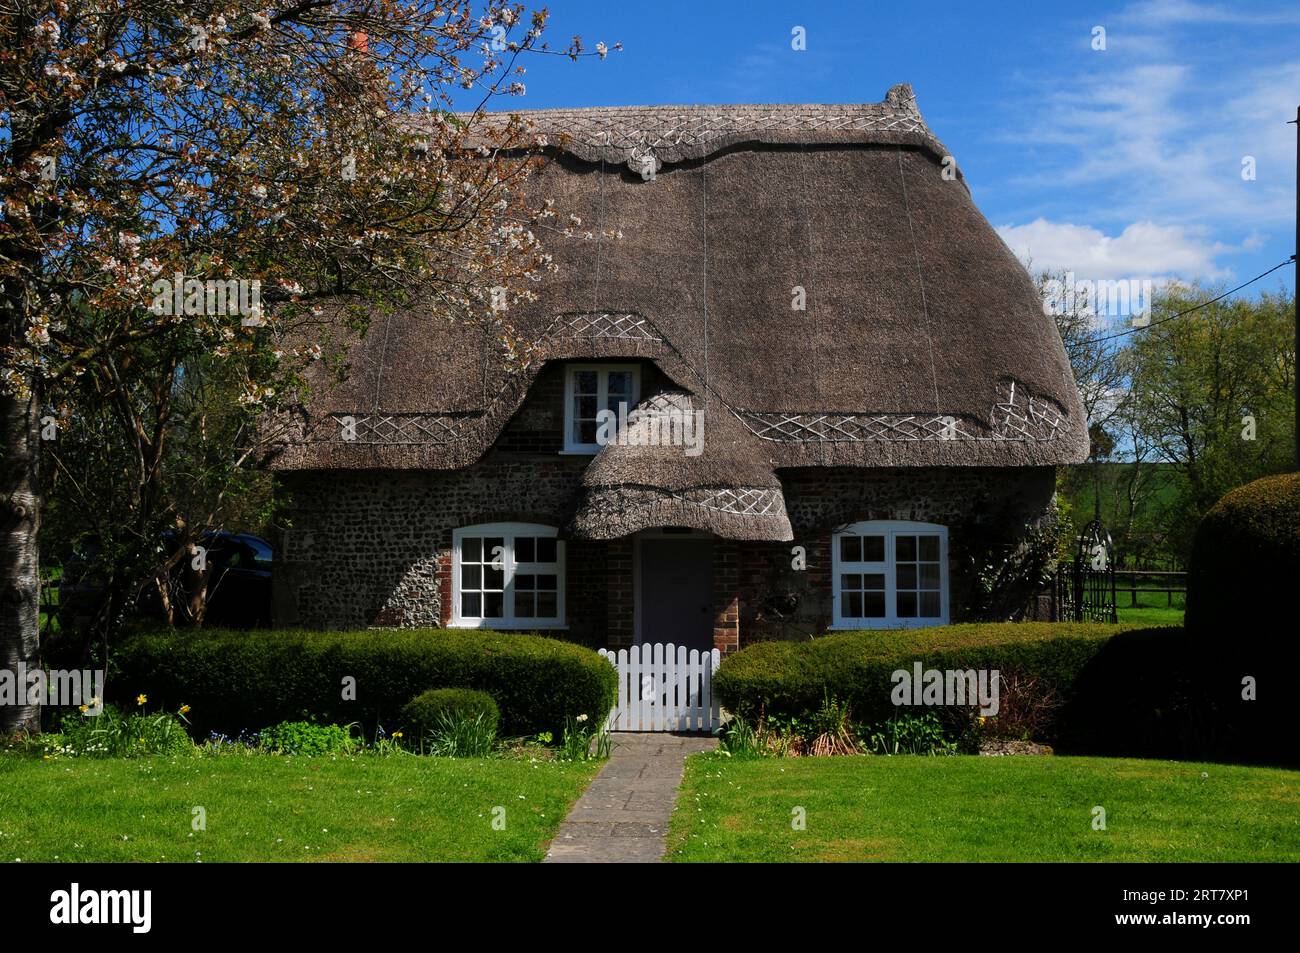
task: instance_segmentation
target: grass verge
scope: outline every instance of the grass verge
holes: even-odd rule
[[[680,862],[761,861],[1045,861],[1300,861],[1300,771],[1150,760],[1060,757],[854,757],[736,760],[713,754],[690,757],[670,830],[669,859]],[[1094,808],[1104,808],[1106,830],[1094,830]],[[794,829],[801,808],[807,829]]]
[[[445,861],[538,861],[570,806],[601,764],[392,756],[299,757],[253,754],[203,757],[38,760],[17,755],[0,755],[0,861],[46,862]],[[494,810],[504,808],[504,829],[493,829]],[[199,807],[207,829],[194,830]]]

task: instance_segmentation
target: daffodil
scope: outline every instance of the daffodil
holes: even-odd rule
[[[190,706],[184,703],[179,709],[179,713],[183,715],[187,713],[191,710]]]
[[[144,705],[147,701],[147,696],[144,694],[139,694],[136,700],[138,705]]]

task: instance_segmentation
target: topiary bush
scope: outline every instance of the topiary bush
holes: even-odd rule
[[[1300,735],[1295,728],[1294,673],[1300,669],[1300,641],[1296,639],[1292,596],[1300,574],[1300,474],[1291,473],[1260,479],[1227,493],[1204,517],[1195,534],[1189,569],[1185,624],[1195,650],[1194,665],[1226,748],[1234,758],[1292,764],[1300,761]]]
[[[494,735],[499,725],[500,716],[498,707],[490,695],[478,690],[458,688],[429,689],[415,697],[402,708],[401,714],[403,722],[413,739],[417,741],[436,732],[444,718],[474,719],[482,717],[484,728],[489,727]]]
[[[391,731],[400,723],[401,706],[431,687],[468,687],[488,692],[499,707],[502,733],[519,735],[550,731],[558,737],[568,716],[583,714],[602,719],[613,705],[617,681],[613,666],[589,648],[538,636],[481,631],[425,630],[333,632],[207,630],[136,635],[116,650],[107,683],[109,697],[130,698],[142,691],[165,703],[184,701],[191,706],[189,717],[200,737],[213,730],[231,735],[268,724],[313,718],[321,722],[358,723],[369,737],[381,725]]]
[[[1229,492],[1208,512],[1196,530],[1188,571],[1185,627],[1195,635],[1221,641],[1246,639],[1274,643],[1295,641],[1293,636],[1283,636],[1276,626],[1280,606],[1290,604],[1286,598],[1300,577],[1300,472],[1263,478]]]

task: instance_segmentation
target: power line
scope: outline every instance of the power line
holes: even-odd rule
[[[1296,255],[1289,258],[1258,275],[1235,287],[1226,291],[1214,298],[1206,301],[1186,310],[1164,317],[1141,326],[1136,326],[1114,334],[1078,342],[1081,345],[1101,343],[1130,335],[1142,330],[1146,330],[1203,309],[1256,282],[1275,271],[1296,261]]]

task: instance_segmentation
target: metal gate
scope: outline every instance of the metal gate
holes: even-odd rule
[[[1091,521],[1079,536],[1072,566],[1058,570],[1055,589],[1057,606],[1056,618],[1067,621],[1117,622],[1116,593],[1113,544],[1109,533],[1098,516]]]
[[[720,711],[712,686],[712,679],[721,658],[717,649],[705,652],[671,644],[653,643],[615,651],[602,649],[599,653],[611,661],[618,674],[618,692],[616,705],[609,715],[608,726],[611,731],[670,732],[712,732],[721,725]]]

